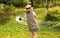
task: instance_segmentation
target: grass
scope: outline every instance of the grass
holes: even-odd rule
[[[19,12],[15,15],[12,15],[10,16],[11,18],[6,24],[2,25],[0,25],[0,38],[29,38],[30,34],[30,31],[28,29],[27,25],[26,25],[22,23],[17,23],[15,20],[16,16],[19,15],[23,17],[24,16],[23,11],[23,9],[19,9],[20,13]],[[38,33],[38,38],[60,38],[60,32],[53,31],[53,27],[51,26],[45,26],[41,25],[40,13],[41,15],[42,13],[45,8],[36,8],[38,9],[34,9],[38,17],[38,21],[40,26],[40,31]],[[41,10],[40,11],[40,9],[41,9]],[[41,16],[41,18],[42,18],[42,17]]]

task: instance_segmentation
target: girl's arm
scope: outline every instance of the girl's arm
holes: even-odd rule
[[[25,17],[24,15],[24,21],[26,21],[27,20],[26,15],[26,9],[24,9],[24,13]]]
[[[37,20],[37,16],[34,15],[34,16]]]
[[[24,20],[25,22],[27,20],[26,15],[25,13]]]
[[[34,17],[37,19],[37,16],[35,12],[33,12]]]
[[[24,21],[26,21],[26,17],[24,17]]]

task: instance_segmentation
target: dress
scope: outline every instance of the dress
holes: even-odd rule
[[[31,32],[39,31],[39,26],[37,21],[36,18],[35,18],[33,13],[26,13],[27,23],[28,23],[28,27]]]

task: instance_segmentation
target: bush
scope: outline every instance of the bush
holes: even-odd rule
[[[19,8],[17,8],[12,5],[8,6],[10,5],[0,4],[0,24],[4,24],[5,23],[9,20],[11,15],[15,15],[19,13],[18,12],[20,13],[21,12],[17,9]]]
[[[0,24],[3,24],[7,22],[7,20],[9,20],[10,19],[9,14],[2,11],[0,11]]]
[[[7,20],[11,19],[10,18],[10,7],[6,5],[2,4],[1,3],[0,12],[0,24],[3,24],[7,22]]]
[[[55,7],[50,9],[49,10],[46,16],[45,15],[45,20],[48,21],[60,21],[60,13],[59,9],[60,11],[59,7]]]
[[[40,23],[39,23],[41,27],[41,28],[45,28],[41,30],[45,30],[46,28],[47,30],[60,31],[59,29],[60,29],[60,7],[53,7],[53,8],[49,8],[48,11],[43,11],[42,13],[39,13],[42,14],[39,16],[40,18],[39,20],[41,19]],[[41,18],[43,18],[41,19]],[[41,22],[42,21],[42,23]],[[41,17],[40,16],[41,16]],[[43,20],[42,20],[43,19]]]

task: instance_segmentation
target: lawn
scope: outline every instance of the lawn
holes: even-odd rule
[[[4,25],[0,25],[0,38],[29,38],[30,34],[30,30],[29,32],[27,25],[22,23],[17,23],[15,20],[16,16],[20,15],[21,16],[23,17],[24,16],[23,9],[24,8],[17,9],[21,12],[16,13],[16,15],[12,15],[10,16],[10,20],[5,24]],[[51,26],[49,26],[45,25],[45,26],[40,24],[43,23],[40,21],[44,21],[41,19],[44,18],[43,16],[41,17],[42,12],[46,12],[42,10],[45,10],[45,8],[36,8],[34,9],[36,13],[38,18],[38,22],[40,27],[40,31],[38,33],[38,38],[60,38],[60,32],[58,31],[54,31],[53,27]]]

